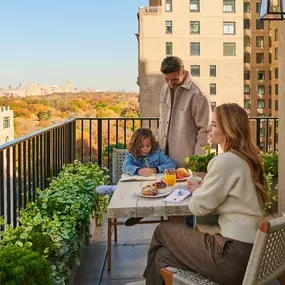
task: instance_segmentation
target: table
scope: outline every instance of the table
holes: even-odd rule
[[[144,217],[165,217],[167,218],[171,216],[189,216],[191,213],[188,206],[190,198],[189,196],[179,204],[167,203],[163,201],[165,197],[157,198],[147,198],[141,197],[136,194],[143,186],[154,183],[151,181],[143,181],[119,182],[116,189],[108,206],[107,212],[108,222],[108,270],[111,270],[111,243],[112,233],[114,230],[114,240],[117,241],[117,225],[123,225],[123,222],[117,222],[117,218]],[[174,190],[179,187],[186,188],[186,182],[179,182],[171,188]],[[140,224],[149,223],[156,223],[159,221],[141,221]],[[157,180],[162,180],[162,174],[157,174],[156,176]]]

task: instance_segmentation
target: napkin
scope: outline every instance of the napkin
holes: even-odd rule
[[[164,201],[170,203],[179,203],[181,202],[190,195],[191,195],[191,192],[187,190],[179,188],[178,188],[170,195],[165,198]]]

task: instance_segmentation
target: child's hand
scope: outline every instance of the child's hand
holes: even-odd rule
[[[150,176],[154,173],[153,169],[149,168],[142,168],[138,170],[138,174],[142,176]]]

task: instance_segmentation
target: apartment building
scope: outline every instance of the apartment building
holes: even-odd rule
[[[140,7],[138,15],[138,51],[139,71],[138,82],[140,90],[140,111],[142,117],[159,115],[158,107],[160,90],[164,82],[159,70],[162,59],[170,55],[176,55],[182,58],[186,69],[190,71],[194,80],[209,98],[213,107],[224,102],[236,102],[243,106],[244,102],[243,93],[243,58],[244,54],[243,41],[243,1],[233,0],[149,0],[149,7]]]
[[[14,140],[14,130],[13,115],[13,111],[8,107],[0,107],[0,145],[6,143],[6,142]]]

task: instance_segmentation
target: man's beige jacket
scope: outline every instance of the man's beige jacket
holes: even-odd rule
[[[162,88],[160,99],[160,117],[158,133],[158,143],[165,153],[167,141],[169,149],[168,155],[177,162],[177,167],[186,167],[184,160],[185,157],[195,154],[202,155],[204,145],[209,145],[207,129],[211,118],[211,112],[209,102],[208,100],[199,87],[194,83],[190,74],[189,73],[182,85],[175,90],[172,113],[171,112],[171,93],[170,88],[166,82]]]

